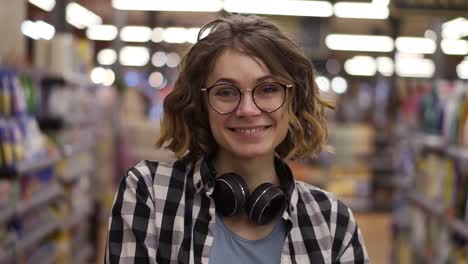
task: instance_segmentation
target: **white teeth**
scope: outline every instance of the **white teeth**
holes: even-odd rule
[[[250,135],[258,132],[261,130],[263,130],[263,128],[253,128],[249,129],[236,129],[241,133]]]

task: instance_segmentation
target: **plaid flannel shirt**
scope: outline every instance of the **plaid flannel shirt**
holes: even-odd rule
[[[211,195],[213,191],[213,177],[203,158],[194,163],[181,159],[168,164],[152,161],[143,161],[129,170],[121,182],[115,198],[110,217],[105,261],[112,264],[143,263],[208,263],[211,248],[214,240],[213,233],[215,221],[215,205]],[[289,228],[282,251],[281,263],[370,263],[361,233],[355,221],[351,210],[338,200],[333,194],[299,181],[295,181],[289,167],[277,157],[275,167],[282,182],[288,185],[287,190],[288,205],[282,216]]]

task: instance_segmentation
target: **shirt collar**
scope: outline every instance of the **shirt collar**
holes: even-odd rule
[[[284,215],[283,214],[283,218],[288,219],[290,213],[295,212],[298,198],[297,191],[295,187],[295,181],[293,175],[290,168],[281,158],[275,156],[275,160],[274,163],[276,171],[280,178],[280,184],[281,188],[285,191],[286,195],[288,208],[284,211],[288,216]],[[197,193],[200,193],[203,189],[207,195],[211,196],[213,191],[215,174],[214,173],[214,168],[212,168],[209,161],[205,156],[195,162],[195,168],[193,177],[194,185],[196,189]]]

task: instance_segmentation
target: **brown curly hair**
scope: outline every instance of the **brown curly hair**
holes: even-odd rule
[[[214,154],[217,149],[217,144],[211,132],[209,125],[206,100],[203,96],[201,89],[205,84],[208,75],[213,68],[216,60],[225,49],[234,49],[260,59],[265,63],[272,74],[293,84],[288,96],[287,103],[289,118],[289,130],[287,136],[276,149],[276,153],[283,158],[294,159],[317,155],[322,149],[328,135],[324,114],[325,107],[334,108],[319,98],[319,91],[315,82],[315,72],[312,63],[303,53],[292,40],[287,37],[277,26],[264,18],[252,15],[232,15],[228,17],[216,19],[203,27],[198,36],[198,42],[190,49],[181,62],[180,73],[173,90],[164,100],[164,114],[161,125],[161,133],[156,143],[157,147],[164,147],[172,151],[179,157],[185,155],[194,160],[202,156]]]

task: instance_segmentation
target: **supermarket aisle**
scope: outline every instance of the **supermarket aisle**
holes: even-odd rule
[[[102,263],[108,216],[118,182],[125,171],[142,159],[172,160],[171,153],[154,149],[165,96],[173,90],[178,74],[178,66],[185,52],[195,41],[193,37],[199,27],[217,16],[220,12],[136,11],[116,10],[110,1],[0,0],[0,17],[9,23],[0,23],[0,188],[0,263],[28,264],[33,263]],[[284,14],[266,15],[260,10],[252,11],[279,23],[304,46],[304,51],[317,68],[316,89],[322,99],[336,105],[335,111],[326,111],[329,133],[329,147],[317,157],[310,157],[303,161],[291,161],[290,165],[297,178],[334,193],[353,210],[364,236],[372,262],[378,264],[468,264],[468,44],[468,5],[466,0],[450,1],[418,0],[369,0],[357,2],[380,2],[386,17],[362,17],[381,12],[368,12],[352,19],[330,11],[330,17]],[[331,10],[338,10],[341,1],[328,1]],[[376,32],[384,38],[384,42],[373,43]],[[351,45],[354,38],[358,39],[356,48]],[[69,13],[65,3],[72,5]],[[181,3],[178,7],[192,6]]]

